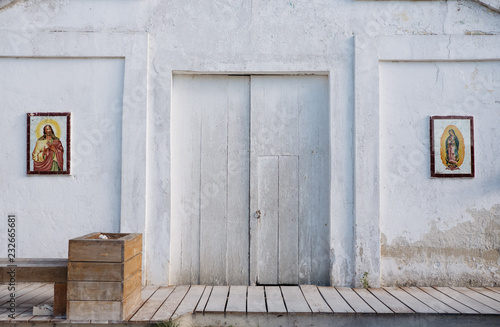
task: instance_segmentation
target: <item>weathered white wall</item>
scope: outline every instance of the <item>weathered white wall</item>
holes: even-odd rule
[[[17,215],[17,257],[67,257],[68,239],[86,234],[94,230],[119,231],[120,225],[121,161],[121,102],[123,90],[123,59],[26,59],[4,58],[0,60],[0,84],[5,135],[9,137],[2,155],[2,169],[0,173],[2,184],[2,215],[13,214]],[[72,112],[72,127],[71,175],[47,176],[26,175],[26,112]],[[0,251],[6,255],[7,249],[5,224]]]
[[[168,277],[170,210],[170,187],[170,112],[172,73],[176,71],[221,72],[327,72],[330,80],[331,213],[331,284],[347,286],[357,282],[366,269],[376,285],[380,269],[383,283],[406,283],[402,276],[411,284],[422,271],[430,272],[430,266],[424,263],[405,274],[387,271],[400,259],[388,257],[387,248],[402,243],[428,242],[426,238],[435,221],[436,234],[486,215],[487,210],[495,220],[495,190],[485,178],[498,172],[498,166],[485,154],[486,163],[477,161],[478,169],[485,169],[473,180],[464,183],[479,190],[487,182],[490,191],[480,203],[458,205],[459,216],[441,217],[440,213],[454,210],[455,206],[435,200],[423,213],[425,222],[415,231],[407,222],[405,206],[392,205],[391,191],[380,187],[380,232],[382,236],[382,263],[377,269],[377,249],[362,248],[357,240],[371,240],[381,235],[365,220],[355,218],[364,214],[355,203],[379,203],[370,192],[357,192],[358,187],[370,185],[372,180],[355,171],[355,151],[358,144],[355,132],[355,100],[368,97],[362,92],[355,92],[354,65],[354,36],[368,39],[381,35],[434,35],[500,34],[500,15],[477,3],[468,1],[434,1],[402,2],[398,1],[260,0],[169,1],[111,0],[96,1],[76,0],[20,0],[0,10],[0,36],[4,46],[10,49],[35,47],[40,33],[54,34],[53,42],[44,46],[62,54],[69,48],[78,47],[63,37],[69,30],[99,35],[131,34],[137,32],[149,32],[149,73],[147,128],[141,123],[130,132],[148,142],[146,155],[132,156],[135,143],[125,138],[125,147],[117,146],[121,156],[130,152],[128,169],[145,169],[137,178],[126,177],[127,189],[139,185],[133,198],[111,192],[111,181],[116,181],[116,170],[74,170],[73,176],[32,178],[24,175],[24,119],[19,118],[26,112],[48,110],[61,102],[48,83],[42,93],[45,103],[30,95],[24,84],[9,90],[11,76],[0,75],[2,107],[0,114],[13,136],[5,145],[1,162],[18,173],[1,172],[1,200],[2,216],[12,212],[33,221],[20,226],[20,237],[34,236],[29,241],[20,239],[23,256],[65,256],[65,239],[87,232],[81,229],[117,229],[120,224],[125,231],[145,229],[147,281],[154,284],[167,283]],[[94,59],[88,61],[88,68],[76,65],[70,68],[73,78],[65,77],[61,97],[71,95],[68,85],[74,85],[77,91],[88,90],[76,98],[79,108],[75,109],[73,131],[83,139],[84,131],[77,126],[96,126],[92,116],[100,117],[123,85],[123,71],[114,66],[121,59],[106,59],[102,70]],[[43,211],[36,219],[31,216],[37,209],[38,190],[33,190],[28,183],[53,183],[51,189],[65,186],[63,211],[58,213]],[[433,194],[440,191],[439,185],[463,182],[429,180],[425,166],[415,178],[422,178],[410,195],[416,199],[427,193],[430,183]],[[401,87],[403,73],[391,72],[393,63],[381,68],[381,101],[389,101],[387,86]],[[386,113],[391,107],[381,102],[381,158],[387,154],[386,139],[396,135],[390,142],[398,145],[400,129],[390,134],[384,131],[387,121]],[[407,123],[427,139],[426,128],[416,124],[426,122],[427,109],[419,108],[418,114],[403,115],[402,125]],[[100,214],[88,221],[88,211],[79,210],[83,198],[71,195],[80,193],[93,194],[91,212]],[[477,145],[478,154],[486,153],[492,137],[489,133],[476,138],[487,140]],[[96,149],[106,162],[113,162],[115,153],[105,146]],[[431,84],[411,84],[417,93],[435,89]],[[0,59],[0,71],[23,67],[7,64],[13,59]],[[388,186],[384,178],[390,162],[381,161],[381,186]],[[444,109],[435,113],[456,112],[451,103],[440,101]],[[95,105],[85,106],[89,94],[97,94]],[[485,118],[486,113],[479,108],[467,114]],[[434,65],[407,64],[405,71]],[[485,283],[494,284],[493,275],[481,274]],[[91,70],[99,77],[94,80],[80,73]],[[142,212],[137,221],[130,217],[134,209]],[[134,205],[141,193],[146,206]],[[456,66],[447,75],[457,74],[464,66]],[[145,177],[147,185],[143,192],[139,182]],[[26,75],[30,88],[39,86]],[[444,98],[436,91],[440,100],[453,98],[454,91]],[[126,224],[119,220],[119,211],[127,217]],[[22,94],[22,107],[18,103],[16,94]],[[355,89],[369,91],[372,84]],[[368,128],[375,124],[377,120],[367,120]],[[49,81],[58,80],[56,75],[49,75]],[[406,94],[409,102],[416,93]],[[472,228],[471,233],[480,233],[481,229]],[[357,70],[366,63],[357,61]],[[419,78],[432,78],[421,72]],[[427,72],[435,78],[436,70]],[[37,234],[44,227],[48,233]],[[438,276],[447,277],[444,269]],[[59,34],[65,42],[56,41]],[[85,109],[91,116],[82,116]],[[492,242],[498,247],[498,237]]]
[[[384,284],[443,285],[447,284],[478,285],[490,284],[500,277],[499,265],[500,259],[500,205],[498,197],[500,166],[497,161],[496,150],[498,143],[495,136],[498,131],[500,95],[500,61],[479,62],[452,62],[382,63],[380,68],[381,152],[381,204],[382,280]],[[429,143],[429,115],[474,115],[475,157],[476,169],[475,178],[430,178]]]

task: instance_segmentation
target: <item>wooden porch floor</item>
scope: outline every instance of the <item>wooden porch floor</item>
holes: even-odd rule
[[[444,316],[469,318],[474,317],[484,317],[493,326],[500,326],[500,287],[475,288],[455,287],[389,287],[365,289],[336,287],[320,287],[308,285],[296,286],[220,286],[183,285],[163,287],[145,287],[142,292],[142,305],[124,322],[80,321],[72,323],[87,324],[118,323],[128,325],[137,325],[179,319],[189,317],[191,325],[203,325],[202,319],[194,323],[193,317],[216,317],[222,326],[229,323],[223,319],[233,317],[248,317],[261,315],[279,317],[287,316],[296,317],[300,316],[319,317],[323,320],[340,315],[345,319],[352,317],[368,316],[372,317],[409,316],[443,317]],[[0,299],[1,303],[0,323],[68,323],[69,321],[48,316],[33,316],[33,305],[47,304],[53,305],[53,284],[17,284],[16,291],[16,319],[9,319],[8,302],[10,295],[6,285],[0,285]],[[233,325],[239,325],[236,320]]]

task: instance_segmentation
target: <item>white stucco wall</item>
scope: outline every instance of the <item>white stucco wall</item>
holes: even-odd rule
[[[470,62],[439,62],[399,63],[385,62],[380,65],[381,155],[381,222],[382,244],[382,277],[384,284],[405,283],[434,285],[446,283],[446,279],[452,278],[456,283],[482,285],[499,278],[498,263],[500,259],[498,249],[499,224],[498,179],[500,172],[494,149],[499,145],[494,136],[497,132],[500,115],[498,109],[500,96],[499,87],[500,61]],[[429,117],[435,115],[474,115],[475,157],[476,169],[475,178],[452,179],[448,178],[429,178]]]
[[[403,64],[383,63],[380,67],[380,110],[373,119],[358,118],[358,101],[378,105],[378,98],[369,92],[375,82],[378,90],[378,73],[364,85],[359,83],[360,69],[372,67],[361,56],[355,61],[356,52],[365,51],[377,36],[500,34],[499,14],[471,1],[420,1],[416,2],[384,1],[271,1],[219,0],[203,2],[182,0],[166,1],[115,0],[95,1],[76,0],[26,1],[20,0],[0,10],[0,34],[3,50],[0,60],[0,96],[2,103],[1,115],[13,137],[6,143],[1,162],[14,173],[1,170],[2,217],[14,212],[20,219],[19,239],[22,256],[65,256],[67,239],[98,229],[145,232],[145,281],[154,284],[168,283],[170,207],[170,111],[172,74],[179,71],[248,73],[291,72],[328,72],[330,81],[331,193],[331,280],[334,285],[358,285],[363,271],[369,272],[372,284],[385,283],[405,283],[402,276],[416,276],[431,269],[425,262],[396,274],[396,259],[390,259],[379,245],[390,245],[400,238],[409,243],[424,242],[432,226],[443,232],[476,218],[469,210],[492,210],[495,206],[495,190],[487,176],[493,176],[499,168],[487,153],[493,135],[475,135],[486,142],[477,144],[477,178],[463,182],[428,180],[428,159],[408,178],[413,179],[412,199],[420,199],[423,194],[435,199],[443,184],[463,184],[478,190],[491,190],[478,202],[462,202],[453,206],[436,200],[427,204],[422,213],[423,221],[414,229],[403,204],[392,205],[398,198],[390,188],[396,187],[384,178],[392,166],[390,158],[396,155],[405,124],[428,142],[426,119],[432,109],[419,107],[410,111],[407,104],[417,95],[432,92],[433,96],[416,103],[439,105],[432,114],[457,114],[454,104],[461,105],[465,96],[483,94],[471,86],[473,63],[465,65],[418,63]],[[123,118],[121,127],[110,132],[111,148],[105,144],[94,147],[104,165],[77,166],[70,177],[25,177],[24,113],[74,107],[74,142],[85,138],[83,126],[98,128],[98,119],[119,119],[109,111],[120,98],[124,108],[136,105],[129,84],[142,78],[138,75],[127,82],[129,56],[145,58],[147,65],[131,65],[129,69],[148,72],[149,85],[141,81],[138,85],[147,86],[147,110]],[[71,75],[55,62],[40,68],[12,62],[20,50],[38,58],[31,61],[46,63],[37,56],[86,57],[84,52],[71,53],[70,49],[82,47],[69,32],[85,33],[86,47],[98,46],[106,53],[105,38],[121,34],[128,55],[115,53],[116,58],[98,59],[93,56],[109,56],[94,51],[90,60],[74,59],[56,59],[70,65]],[[374,184],[370,177],[379,173],[365,172],[356,156],[363,127],[376,134],[367,135],[377,139],[380,121],[380,164],[380,184]],[[37,210],[38,189],[47,182],[64,190],[62,211]],[[494,113],[488,124],[480,123],[488,117],[482,105],[466,114],[476,116],[478,125],[491,132],[499,118]],[[147,32],[149,40],[146,53],[141,42],[126,36]],[[470,88],[462,92],[462,84],[445,84],[463,71],[463,80]],[[391,132],[391,109],[401,117],[401,125]],[[22,79],[13,84],[10,74],[25,69]],[[484,283],[493,284],[493,279],[481,268]],[[117,157],[121,158],[121,175],[113,166]],[[409,83],[404,77],[411,73],[419,77]],[[41,35],[50,35],[40,51]],[[86,200],[93,205],[85,211],[80,209]],[[498,102],[487,102],[488,108],[498,108]],[[495,90],[488,101],[499,101]],[[445,217],[443,212],[454,211],[460,214]],[[145,150],[137,155],[133,149],[143,146]],[[491,68],[498,72],[498,65],[493,61]],[[40,88],[40,78],[49,81]],[[498,219],[498,209],[489,220]],[[441,75],[435,83],[438,67]],[[375,213],[370,221],[370,207]],[[425,38],[416,44],[426,45]],[[482,231],[472,228],[471,234]],[[32,183],[41,184],[34,189]]]
[[[121,99],[123,90],[123,61],[119,59],[24,59],[6,58],[0,60],[0,87],[2,91],[2,111],[7,135],[11,136],[3,160],[2,179],[2,212],[16,214],[18,222],[17,253],[19,257],[35,256],[48,257],[67,257],[67,240],[84,232],[96,229],[118,231],[120,223],[121,141],[121,101],[118,110],[108,110],[116,99]],[[26,176],[26,154],[26,112],[47,112],[45,111],[73,112],[72,135],[72,176]],[[7,242],[3,242],[0,252],[7,253]]]

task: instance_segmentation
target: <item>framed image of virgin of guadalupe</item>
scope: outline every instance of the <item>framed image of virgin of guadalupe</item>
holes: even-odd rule
[[[474,177],[475,170],[474,161],[474,157],[473,116],[430,116],[431,177]]]
[[[70,174],[70,133],[71,113],[27,113],[27,174],[38,174],[53,175]]]

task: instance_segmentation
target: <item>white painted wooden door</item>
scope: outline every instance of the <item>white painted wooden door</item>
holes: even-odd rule
[[[170,284],[247,285],[249,278],[248,266],[249,262],[249,123],[249,77],[243,76],[195,75],[175,75],[173,82],[173,98],[171,118],[171,256],[169,274]]]
[[[329,285],[329,144],[328,79],[324,76],[251,76],[251,187],[250,206],[254,213],[250,220],[251,258],[251,282],[259,284],[308,284]]]
[[[173,99],[171,117],[171,241],[170,284],[246,285],[251,284],[329,284],[329,186],[328,79],[324,76],[267,76],[175,75],[173,85]],[[260,209],[260,218],[255,217]]]

